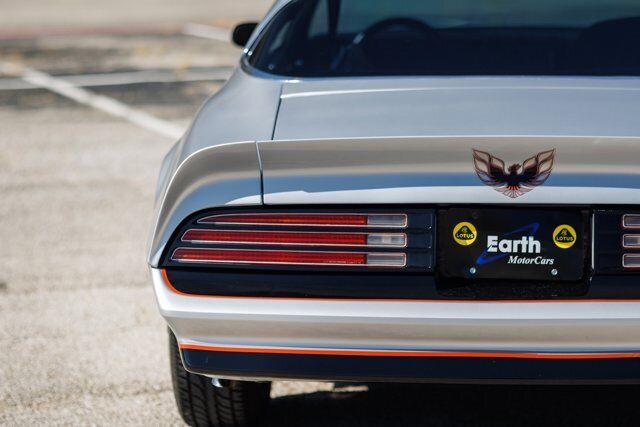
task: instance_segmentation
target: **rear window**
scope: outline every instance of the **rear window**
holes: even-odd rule
[[[640,76],[640,1],[636,0],[323,0],[295,0],[288,4],[273,18],[249,53],[249,63],[258,69],[269,73],[297,77],[412,75],[563,75]]]

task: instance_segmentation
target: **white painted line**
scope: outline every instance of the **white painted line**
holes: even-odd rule
[[[189,82],[212,81],[225,81],[229,78],[233,71],[232,67],[222,67],[211,70],[193,71],[188,71],[184,73],[176,74],[169,71],[154,70],[131,72],[90,74],[78,75],[55,76],[55,78],[64,80],[76,86],[84,87],[89,86],[95,87],[128,85],[150,83],[172,83]],[[18,90],[33,89],[38,87],[31,84],[25,81],[21,78],[0,78],[0,91],[5,90]]]
[[[148,130],[169,138],[178,139],[184,134],[185,129],[170,122],[130,107],[123,103],[112,98],[97,94],[82,88],[78,87],[63,79],[51,76],[42,72],[10,63],[0,62],[0,72],[10,75],[20,76],[25,81],[31,84],[51,91],[58,94],[116,117],[121,118]]]
[[[229,30],[225,28],[217,27],[206,25],[194,23],[189,23],[184,26],[182,30],[183,34],[192,36],[197,37],[209,39],[228,43],[231,42],[231,34]]]
[[[186,82],[209,81],[223,81],[228,79],[233,71],[233,67],[220,67],[219,69],[198,71],[189,71],[181,73],[173,73],[169,71],[158,70],[153,72],[153,70],[132,72],[114,73],[89,74],[70,76],[61,76],[59,77],[77,86],[107,86],[150,83],[173,83]]]
[[[18,90],[33,89],[36,87],[26,82],[20,78],[2,78],[0,81],[0,91]]]

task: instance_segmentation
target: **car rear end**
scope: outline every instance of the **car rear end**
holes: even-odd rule
[[[152,268],[154,286],[162,314],[176,336],[187,370],[217,378],[262,380],[295,379],[452,382],[637,382],[640,378],[640,289],[637,276],[640,265],[640,212],[634,179],[636,142],[626,138],[590,138],[428,137],[278,141],[240,144],[245,157],[260,156],[259,201],[243,207],[236,198],[223,205],[198,208],[178,221],[172,219],[185,197],[167,206],[159,224],[178,222],[166,240],[156,242],[158,264]],[[482,183],[474,169],[473,148],[482,148],[517,162],[548,148],[556,149],[555,167],[547,183],[513,199]],[[184,186],[205,185],[200,175]],[[233,193],[234,174],[224,195]]]
[[[239,68],[225,87],[203,106],[186,135],[168,156],[162,169],[149,262],[160,310],[171,330],[174,385],[183,417],[190,419],[201,402],[213,413],[229,412],[227,403],[251,394],[260,408],[269,390],[240,380],[293,379],[442,382],[640,382],[640,112],[640,4],[622,0],[581,0],[569,4],[547,1],[503,3],[461,0],[456,2],[371,0],[280,0],[261,25],[238,28],[233,39],[246,44]],[[207,399],[192,390],[211,390],[200,383],[206,376],[229,386]],[[207,415],[199,425],[242,425],[235,422],[219,423]]]

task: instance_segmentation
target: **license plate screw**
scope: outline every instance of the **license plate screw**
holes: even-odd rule
[[[477,269],[475,267],[471,267],[469,271],[469,272],[471,275],[475,275],[477,273]]]
[[[557,269],[553,269],[552,268],[551,273],[553,276],[557,276],[558,275],[558,271]]]

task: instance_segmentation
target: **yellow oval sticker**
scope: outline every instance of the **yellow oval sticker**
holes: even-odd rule
[[[476,227],[472,224],[468,222],[461,222],[454,227],[453,232],[453,238],[459,245],[466,246],[472,245],[476,241],[477,237],[477,232]]]
[[[559,226],[554,230],[553,234],[553,238],[554,244],[558,247],[562,249],[568,249],[572,247],[576,243],[577,239],[577,235],[576,231],[573,227],[569,225],[564,224]]]

